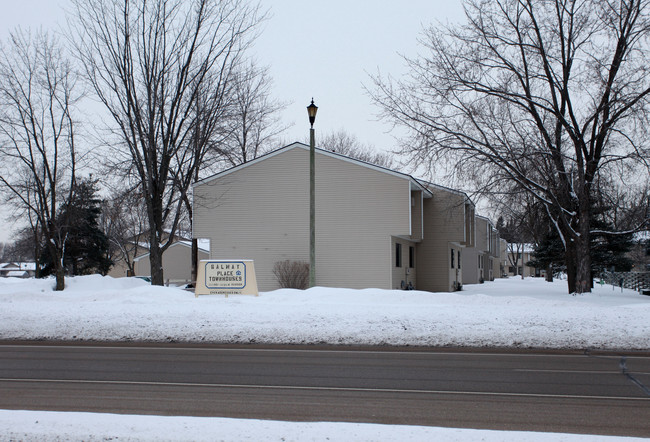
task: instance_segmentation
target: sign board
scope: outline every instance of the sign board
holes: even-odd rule
[[[241,295],[253,295],[258,296],[258,291],[253,260],[240,260],[202,260],[199,262],[197,279],[195,290],[195,296],[204,295]]]

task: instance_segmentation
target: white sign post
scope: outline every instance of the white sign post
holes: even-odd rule
[[[195,296],[204,295],[241,295],[250,295],[259,296],[255,273],[253,260],[202,260],[199,262],[197,279],[195,290]]]

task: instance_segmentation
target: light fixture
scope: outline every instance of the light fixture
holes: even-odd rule
[[[312,97],[311,103],[307,108],[309,117],[309,121],[312,128],[315,121],[315,119],[318,108],[314,103],[314,101]]]

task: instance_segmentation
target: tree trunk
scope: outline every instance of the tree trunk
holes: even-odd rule
[[[65,269],[63,265],[63,251],[61,251],[51,238],[48,242],[49,245],[50,255],[52,258],[52,264],[54,268],[54,273],[56,280],[56,285],[55,290],[58,291],[64,290],[65,286]]]
[[[158,241],[154,233],[150,247],[150,252],[149,257],[150,261],[151,283],[153,285],[164,286],[164,279],[162,261],[162,252]]]
[[[163,236],[164,228],[162,200],[162,193],[158,190],[156,190],[153,197],[147,203],[147,207],[149,222],[149,251],[150,267],[151,285],[164,286],[164,274],[163,269],[161,244]],[[171,241],[172,237],[167,240]]]
[[[65,270],[63,266],[61,264],[60,258],[57,258],[58,263],[55,265],[56,285],[55,291],[61,291],[65,289]]]
[[[568,289],[569,294],[576,293],[576,265],[575,248],[574,244],[571,240],[567,240],[565,252],[565,260],[567,277]]]
[[[576,293],[586,293],[591,292],[591,272],[590,257],[588,247],[585,248],[583,244],[578,244],[578,256],[576,268]]]
[[[576,293],[587,293],[591,292],[592,283],[591,270],[590,237],[589,224],[590,226],[589,214],[585,215],[581,215],[581,221],[580,236],[575,239],[576,265]]]

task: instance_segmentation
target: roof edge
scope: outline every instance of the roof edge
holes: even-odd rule
[[[324,149],[316,147],[315,151],[324,155],[346,161],[378,171],[407,179],[419,189],[426,193],[431,197],[431,192],[418,180],[408,174],[384,167],[351,157]],[[282,153],[298,148],[305,150],[309,150],[310,146],[300,142],[295,142],[277,149],[260,156],[252,160],[230,168],[198,181],[192,184],[193,188],[200,185],[206,184],[213,180],[224,176]]]

